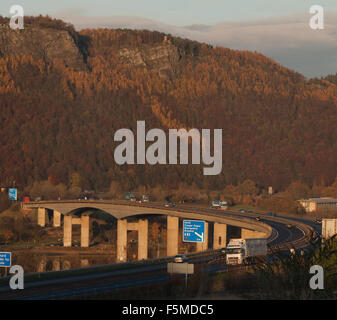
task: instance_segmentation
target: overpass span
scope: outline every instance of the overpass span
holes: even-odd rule
[[[241,228],[241,237],[244,238],[267,238],[269,243],[275,243],[275,239],[279,236],[278,232],[275,228],[275,222],[283,225],[290,222],[283,218],[275,218],[267,217],[263,219],[264,222],[255,220],[254,214],[248,216],[241,213],[230,211],[223,211],[206,208],[196,207],[179,206],[172,208],[165,208],[163,204],[153,203],[140,204],[127,201],[85,200],[60,200],[56,201],[50,201],[28,202],[21,204],[22,208],[27,209],[38,208],[38,218],[40,226],[44,226],[44,222],[46,209],[53,210],[54,214],[54,226],[61,226],[61,220],[60,215],[64,216],[63,230],[64,232],[64,246],[72,246],[72,224],[81,224],[81,247],[89,247],[89,223],[90,215],[97,210],[103,211],[117,219],[117,261],[126,261],[127,233],[128,230],[138,230],[138,259],[148,259],[148,220],[143,216],[157,215],[167,216],[167,256],[173,256],[178,253],[179,219],[205,220],[207,226],[206,230],[208,230],[208,223],[213,223],[213,249],[217,249],[226,246],[227,234],[227,225],[234,226]],[[298,229],[302,230],[304,236],[294,242],[286,238],[278,242],[283,242],[283,246],[294,246],[299,247],[306,244],[312,233],[309,227],[299,223]],[[142,217],[136,222],[128,222],[127,218],[134,217]],[[208,234],[205,234],[205,241],[204,248],[208,248]],[[197,243],[197,251],[203,251],[203,246]],[[269,225],[269,220],[274,222]],[[55,225],[55,216],[57,222]]]
[[[166,208],[159,204],[134,204],[129,201],[116,201],[94,200],[63,200],[59,201],[43,201],[22,203],[21,205],[23,209],[43,208],[55,211],[67,216],[74,214],[81,209],[93,210],[101,210],[111,215],[117,219],[123,219],[134,216],[147,215],[163,215],[196,220],[204,220],[210,222],[216,222],[247,229],[258,232],[265,233],[267,239],[271,234],[272,228],[264,223],[240,216],[239,218],[234,212],[225,211],[221,211],[221,213],[211,212],[203,212],[196,208]]]

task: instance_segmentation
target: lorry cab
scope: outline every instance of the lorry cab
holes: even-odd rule
[[[228,205],[226,201],[222,200],[214,200],[213,199],[211,208],[219,209],[222,210],[226,210],[228,207]]]
[[[257,259],[262,261],[261,259],[265,260],[267,253],[267,240],[264,238],[247,238],[245,239],[231,239],[228,244],[226,248],[226,262],[228,265],[252,263],[257,261]]]
[[[245,253],[245,248],[242,239],[231,239],[226,249],[226,263],[229,264],[242,264],[244,259]]]

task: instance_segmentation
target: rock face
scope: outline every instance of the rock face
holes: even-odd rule
[[[120,59],[125,62],[132,65],[137,66],[142,66],[149,70],[157,70],[160,76],[164,78],[174,71],[177,64],[180,59],[178,48],[166,42],[166,43],[159,44],[152,46],[143,46],[139,48],[124,48],[119,50],[118,54]]]
[[[77,71],[82,71],[86,70],[86,63],[81,51],[68,31],[55,29],[51,28],[26,26],[24,30],[12,30],[8,25],[2,24],[0,27],[0,57],[14,56],[33,56],[34,59],[41,59],[45,62],[52,63],[54,59],[61,60],[65,65],[73,68]],[[116,47],[112,52],[124,63],[128,64],[132,67],[143,67],[147,70],[156,70],[162,78],[166,78],[175,71],[181,56],[178,48],[165,39],[162,43],[158,43],[151,45],[144,44],[137,47]]]
[[[38,28],[26,27],[22,30],[11,30],[8,25],[0,25],[0,56],[12,56],[10,55],[23,56],[31,55],[36,59],[41,59],[47,62],[52,62],[54,58],[61,59],[68,66],[70,66],[77,70],[81,70],[85,69],[83,57],[70,34],[66,31],[40,27]]]

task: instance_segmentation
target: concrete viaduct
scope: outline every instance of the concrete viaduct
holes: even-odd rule
[[[89,237],[90,215],[97,210],[103,211],[111,215],[117,219],[117,261],[127,261],[127,231],[132,230],[138,230],[138,259],[148,259],[148,219],[140,219],[136,222],[128,222],[127,218],[132,216],[155,215],[162,215],[167,216],[167,256],[173,256],[178,254],[179,218],[195,220],[206,220],[206,226],[204,247],[208,248],[208,222],[214,223],[213,240],[213,249],[218,249],[226,246],[227,232],[227,225],[235,226],[241,228],[241,238],[267,238],[271,236],[272,232],[272,228],[266,224],[249,218],[239,217],[225,211],[219,211],[212,210],[212,213],[207,213],[197,208],[182,209],[172,208],[166,208],[161,205],[149,204],[145,204],[135,205],[129,202],[116,201],[68,200],[64,201],[61,200],[57,201],[48,201],[30,202],[22,203],[22,209],[38,209],[38,224],[43,228],[46,223],[46,219],[47,209],[53,211],[53,227],[61,227],[61,215],[64,215],[63,224],[63,243],[64,247],[71,247],[72,243],[72,225],[77,224],[81,225],[81,247],[89,247]],[[202,251],[202,243],[197,243],[197,251]]]

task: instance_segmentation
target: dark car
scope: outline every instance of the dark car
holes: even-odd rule
[[[165,202],[164,206],[167,207],[175,207],[176,205],[176,203],[175,202],[171,202],[167,201],[168,202]]]
[[[322,224],[322,218],[316,218],[314,222],[316,224]]]
[[[224,247],[220,249],[220,253],[222,254],[226,254],[226,247]]]
[[[174,257],[174,262],[177,263],[183,263],[187,261],[189,259],[185,256],[187,255],[181,254],[179,254]]]

